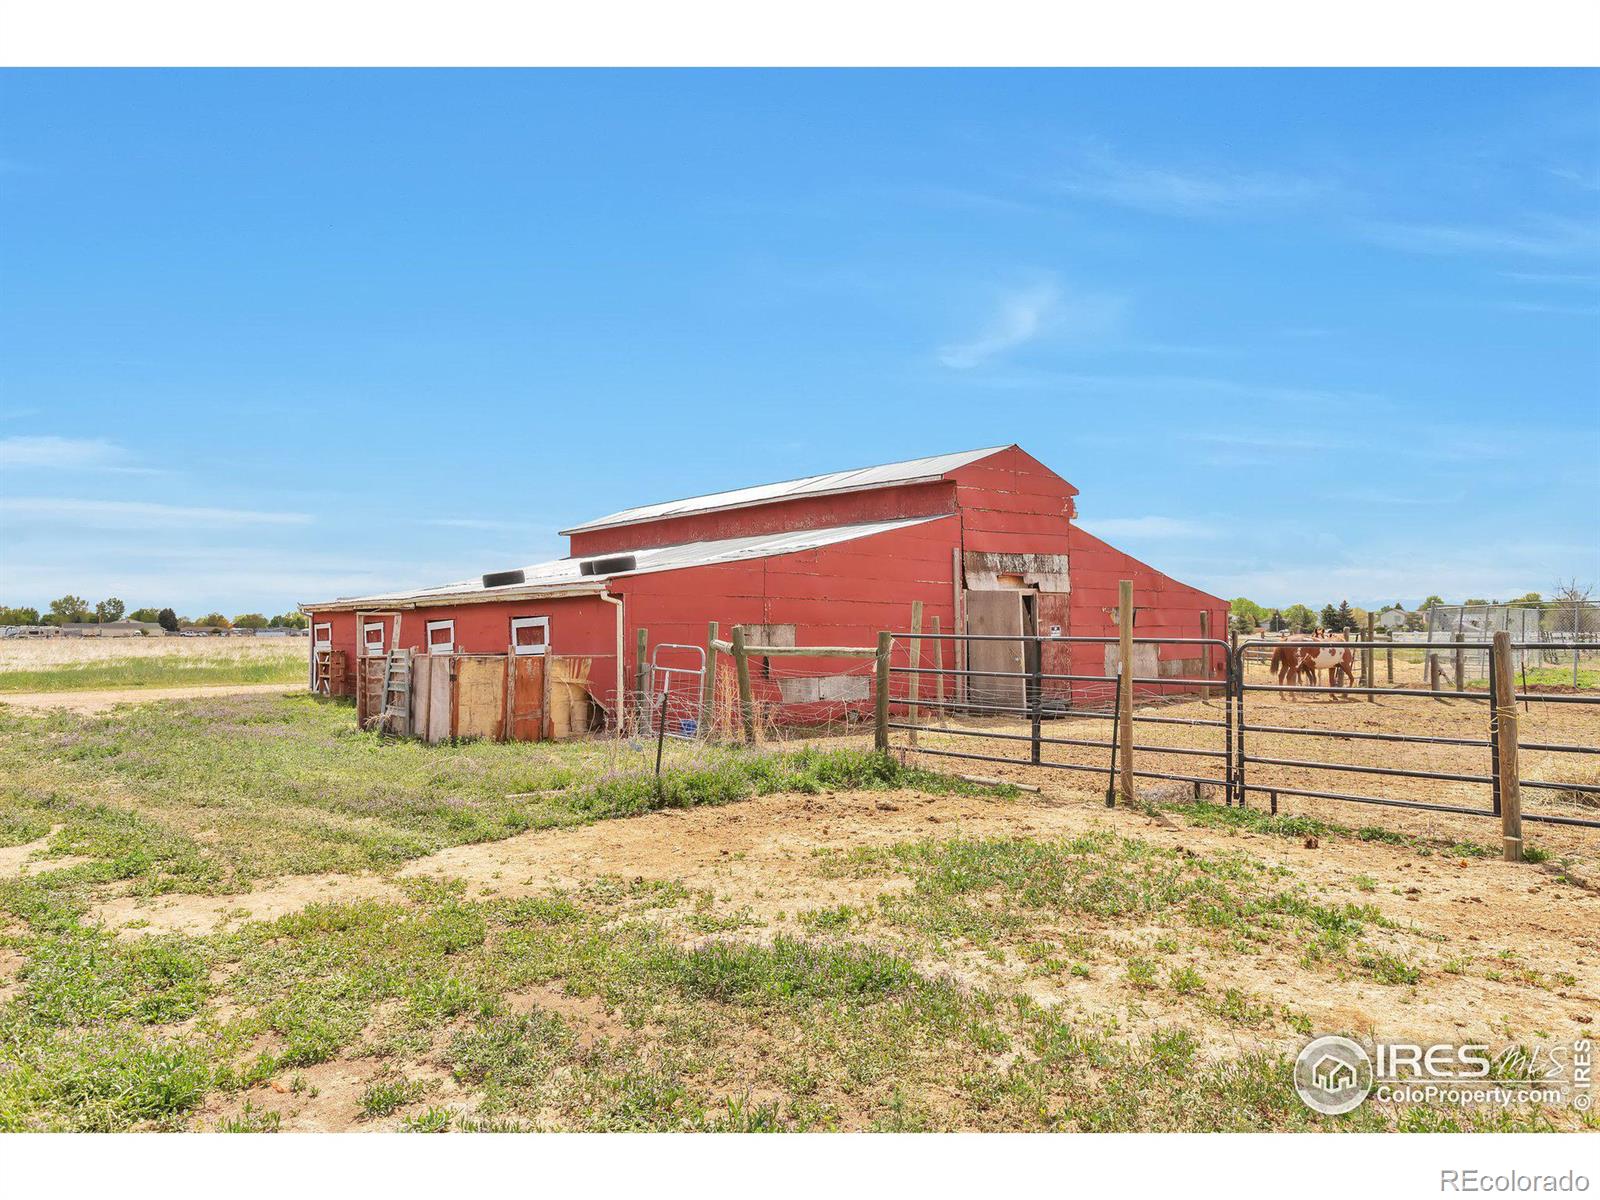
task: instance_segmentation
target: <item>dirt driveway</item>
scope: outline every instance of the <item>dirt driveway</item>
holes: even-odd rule
[[[282,693],[295,689],[293,684],[274,683],[270,684],[244,684],[166,688],[151,688],[0,694],[0,703],[33,712],[64,711],[88,714],[104,712],[119,705],[235,695]]]

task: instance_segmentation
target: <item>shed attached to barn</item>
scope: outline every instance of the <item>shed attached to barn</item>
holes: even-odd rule
[[[618,713],[638,669],[636,631],[648,630],[647,655],[661,643],[705,644],[708,621],[755,630],[751,640],[763,645],[870,646],[880,630],[905,630],[914,600],[947,632],[1114,636],[1118,579],[1134,580],[1140,636],[1191,637],[1226,629],[1227,602],[1170,578],[1085,532],[1074,523],[1076,487],[1014,444],[948,454],[625,509],[564,530],[571,552],[566,558],[438,587],[302,604],[313,625],[311,686],[334,694],[358,691],[362,664],[378,661],[392,648],[409,648],[424,672],[437,662],[498,655],[506,693],[493,728],[506,736],[546,736],[553,732],[548,699],[530,721],[516,721],[518,668],[527,688],[548,689],[558,660],[562,686],[592,699],[594,724]],[[808,672],[761,679],[763,696],[770,704],[866,703],[866,678],[848,674],[851,663],[807,658]],[[1063,643],[1044,649],[1044,672],[1098,674],[1107,666],[1104,648]],[[1185,674],[1222,663],[1194,663],[1195,647],[1149,646],[1136,675]],[[1021,648],[1001,642],[973,643],[969,670],[1012,670],[1021,664]],[[590,723],[583,714],[566,713],[568,728]],[[955,668],[952,646],[940,663]]]

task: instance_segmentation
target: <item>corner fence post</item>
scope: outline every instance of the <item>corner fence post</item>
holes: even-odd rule
[[[734,625],[731,638],[736,667],[743,734],[746,745],[755,743],[755,717],[753,695],[748,663],[744,625]]]
[[[888,752],[888,730],[891,634],[885,631],[879,633],[875,655],[876,676],[875,699],[875,722],[874,741],[875,749],[880,752]]]
[[[1119,600],[1118,609],[1121,691],[1119,707],[1119,721],[1122,731],[1120,750],[1120,789],[1125,802],[1132,802],[1135,798],[1133,768],[1133,627],[1134,623],[1133,584],[1131,580],[1121,580],[1119,584]]]
[[[702,682],[701,707],[697,734],[709,740],[714,732],[715,706],[715,688],[719,661],[717,645],[720,624],[716,621],[709,621],[705,670]]]
[[[1513,681],[1509,632],[1501,631],[1493,634],[1491,660],[1494,696],[1491,705],[1493,716],[1491,728],[1496,748],[1504,862],[1522,861],[1522,831],[1518,758],[1518,722]]]

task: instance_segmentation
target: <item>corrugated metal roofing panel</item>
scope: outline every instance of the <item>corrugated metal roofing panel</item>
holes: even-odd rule
[[[940,478],[950,471],[989,456],[1008,447],[997,446],[825,474],[626,509],[560,532],[566,535],[696,513],[744,507],[794,498],[861,490]]]
[[[632,554],[636,559],[635,570],[607,575],[581,575],[582,557],[554,560],[524,567],[524,583],[496,588],[484,588],[480,578],[417,590],[353,597],[341,597],[333,601],[301,606],[307,610],[357,605],[370,606],[410,604],[457,598],[467,601],[544,592],[601,591],[607,578],[709,565],[795,553],[947,518],[947,514],[890,521],[763,534],[746,537],[625,551],[611,551],[589,558],[609,558]]]

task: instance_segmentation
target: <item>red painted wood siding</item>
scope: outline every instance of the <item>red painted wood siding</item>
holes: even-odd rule
[[[972,552],[1068,554],[1068,530],[1077,488],[1019,448],[1011,447],[951,472],[949,477],[956,485],[956,499],[962,518],[964,551]]]
[[[953,512],[954,490],[949,482],[941,481],[836,495],[804,498],[718,512],[695,514],[570,535],[570,554],[575,557],[590,557],[605,553],[700,541],[729,539],[767,533],[893,520]]]

